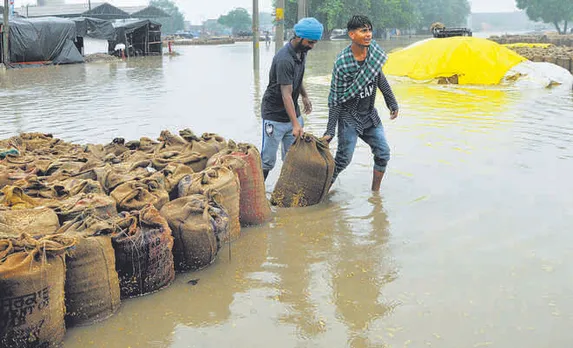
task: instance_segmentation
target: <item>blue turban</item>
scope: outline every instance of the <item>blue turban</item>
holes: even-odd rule
[[[319,21],[312,17],[302,18],[294,27],[294,31],[297,36],[304,39],[313,40],[317,41],[321,39],[323,31],[323,25]]]

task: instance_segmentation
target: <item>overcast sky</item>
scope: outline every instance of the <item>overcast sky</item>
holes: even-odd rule
[[[224,14],[236,7],[245,7],[250,13],[252,10],[252,0],[174,0],[182,11],[183,11],[187,19],[192,21],[193,24],[199,24],[206,19],[217,18],[222,14]],[[515,0],[470,0],[473,12],[495,12],[516,11]],[[150,1],[146,0],[107,0],[108,2],[117,6],[146,5]],[[261,12],[272,12],[272,0],[259,0],[259,7]],[[15,7],[27,4],[35,4],[37,0],[15,0]],[[66,3],[87,3],[89,0],[67,0]],[[92,3],[107,2],[104,0],[92,0]]]

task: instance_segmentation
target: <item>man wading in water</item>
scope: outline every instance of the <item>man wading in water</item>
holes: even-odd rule
[[[302,84],[305,70],[306,55],[322,37],[323,27],[315,18],[302,18],[294,27],[295,36],[281,49],[274,56],[269,75],[269,83],[263,97],[262,105],[263,135],[261,155],[262,159],[262,166],[265,180],[275,165],[278,148],[282,142],[282,159],[285,159],[286,153],[296,138],[302,135],[304,123],[299,109],[298,98],[301,94],[305,113],[309,114],[312,110],[312,105]]]
[[[382,67],[387,59],[387,55],[372,39],[372,24],[368,17],[358,15],[352,17],[346,26],[352,43],[339,54],[333,68],[330,92],[328,101],[329,109],[329,117],[326,131],[322,139],[330,143],[335,134],[336,127],[338,124],[338,146],[336,155],[333,182],[337,177],[350,163],[359,137],[369,145],[374,156],[374,166],[372,184],[372,191],[378,191],[390,157],[390,150],[386,140],[381,120],[375,107],[376,88],[381,90],[390,113],[390,120],[397,119],[399,107],[389,84],[382,71]]]

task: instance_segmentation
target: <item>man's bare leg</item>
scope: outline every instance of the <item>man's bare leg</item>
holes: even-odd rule
[[[381,171],[373,170],[372,189],[372,191],[378,191],[380,190],[381,182],[384,176],[385,171]]]

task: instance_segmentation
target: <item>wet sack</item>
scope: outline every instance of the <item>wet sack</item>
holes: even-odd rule
[[[306,133],[302,136],[297,138],[287,153],[285,160],[282,167],[280,176],[275,186],[271,199],[271,204],[281,207],[302,207],[314,205],[319,203],[324,199],[330,188],[333,176],[335,163],[327,144],[309,133]]]
[[[66,271],[65,254],[75,243],[74,239],[54,235],[37,240],[26,234],[22,234],[18,237],[12,238],[0,238],[0,347],[7,347],[23,348],[32,347],[50,347],[60,345],[64,338],[66,329],[64,319],[65,312],[64,297],[65,269]]]

